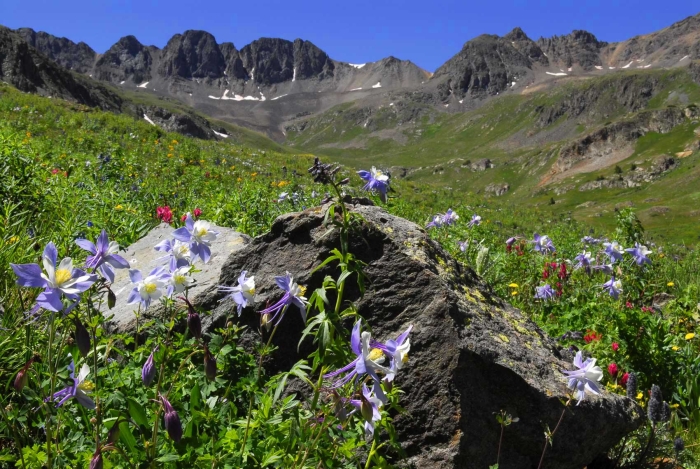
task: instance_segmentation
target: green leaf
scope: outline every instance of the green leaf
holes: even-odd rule
[[[171,462],[178,461],[180,460],[180,456],[176,454],[168,454],[156,459],[157,462]]]
[[[288,375],[288,373],[284,373],[281,379],[280,380],[273,397],[273,403],[277,401],[283,391],[287,381]]]
[[[195,383],[195,384],[190,393],[190,410],[198,410],[200,407],[202,402],[201,398],[201,394],[200,387],[199,383]]]
[[[125,444],[131,453],[136,453],[137,449],[136,448],[136,440],[131,432],[128,422],[121,422],[119,425],[120,435],[119,439]]]
[[[145,410],[141,404],[134,399],[130,397],[126,398],[128,406],[129,413],[134,422],[135,422],[140,426],[149,426],[149,424]]]

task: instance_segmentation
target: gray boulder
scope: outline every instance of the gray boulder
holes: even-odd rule
[[[397,378],[397,383],[405,392],[401,402],[406,411],[393,420],[408,458],[405,466],[419,468],[485,468],[495,463],[500,431],[494,415],[502,409],[520,420],[506,429],[500,459],[501,469],[536,467],[544,444],[544,427],[555,428],[568,393],[562,370],[571,369],[572,355],[563,351],[522,313],[495,295],[472,270],[451,258],[419,225],[391,215],[379,207],[355,205],[353,211],[364,218],[351,237],[351,251],[367,264],[368,288],[363,298],[352,280],[346,286],[346,300],[355,302],[360,314],[366,319],[379,341],[394,338],[412,323],[410,363]],[[288,271],[311,292],[320,286],[325,275],[338,275],[337,267],[331,265],[312,273],[338,243],[337,234],[324,225],[326,206],[280,216],[268,232],[233,252],[222,266],[219,284],[234,285],[242,269],[255,276],[257,289],[254,305],[239,320],[249,326],[241,341],[244,347],[259,341],[259,315],[255,312],[281,296],[273,277]],[[544,468],[580,469],[644,422],[641,409],[630,399],[604,392],[600,397],[588,396],[580,405],[569,408],[546,456]],[[288,368],[314,348],[308,342],[297,348],[303,325],[300,315],[291,308],[273,341],[278,347],[267,367],[272,371]],[[203,322],[210,329],[234,318],[233,305],[212,287],[193,295],[195,304],[212,314]]]

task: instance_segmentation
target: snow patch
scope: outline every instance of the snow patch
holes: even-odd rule
[[[145,82],[145,83],[139,85],[136,87],[142,88],[146,88],[149,82]]]
[[[143,116],[146,121],[152,125],[156,125],[145,113]]]
[[[120,85],[122,85],[126,82],[124,81],[122,81],[121,80]]]
[[[644,66],[644,68],[648,68],[652,66],[652,64],[648,64]]]
[[[514,80],[511,85],[511,87],[513,87],[517,84],[516,83]]]
[[[596,69],[601,70],[604,68],[601,66],[595,66]]]
[[[635,61],[630,61],[628,64],[620,68],[625,69],[626,69],[630,67],[633,63]]]
[[[691,56],[687,55],[685,56],[679,60],[679,62],[684,60],[690,57]]]
[[[567,73],[559,72],[554,73],[552,72],[546,72],[546,74],[553,76],[567,76]]]
[[[609,66],[608,68],[611,70],[615,69],[615,67]]]
[[[376,84],[371,87],[373,88],[381,88],[381,84],[382,83],[378,82]]]
[[[360,88],[356,88],[349,90],[351,91],[355,91],[362,90],[362,87],[358,87]]]
[[[394,103],[390,103],[389,106],[394,106]]]
[[[572,72],[572,67],[569,67],[568,70],[570,72]]]
[[[458,101],[460,102],[458,103],[462,104],[463,103],[463,99]]]
[[[228,138],[229,136],[229,135],[215,131],[215,130],[212,131],[218,136],[224,138]]]
[[[285,94],[272,98],[271,99],[271,100],[275,100],[279,99],[288,95],[289,94]]]
[[[542,54],[546,57],[547,57],[549,56],[545,53]]]
[[[235,94],[232,98],[227,96],[228,90],[226,90],[223,97],[218,97],[210,95],[209,94],[208,98],[216,100],[223,100],[242,101],[246,100],[253,101],[264,101],[267,99],[261,94],[261,98],[256,97],[252,96],[243,96]]]
[[[348,65],[357,69],[359,69],[363,68],[366,64],[367,63],[359,64],[355,64],[349,63]]]
[[[253,69],[251,71],[251,80],[254,80],[254,73],[255,69],[253,66]]]
[[[295,66],[293,69],[293,75],[292,82],[295,82],[296,78],[296,75],[297,69]]]
[[[443,106],[447,108],[449,105],[450,104],[446,104]]]

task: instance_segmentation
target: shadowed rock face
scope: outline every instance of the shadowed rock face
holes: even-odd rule
[[[174,76],[185,78],[221,78],[226,68],[224,57],[213,35],[204,31],[189,30],[184,33],[173,36],[162,51],[161,62],[159,69],[160,75],[167,77]]]
[[[551,63],[566,67],[570,67],[576,64],[580,65],[584,70],[589,70],[593,69],[595,65],[602,65],[600,54],[601,49],[607,45],[607,43],[599,41],[594,35],[586,31],[580,30],[575,30],[571,33],[563,36],[554,36],[550,38],[541,38],[536,42],[540,48],[548,57]]]
[[[362,299],[353,281],[348,281],[346,301],[354,301],[379,341],[394,338],[412,323],[410,362],[396,379],[405,394],[400,401],[407,411],[394,419],[399,436],[409,457],[407,466],[419,468],[484,468],[495,462],[500,430],[494,415],[502,409],[521,419],[505,431],[500,467],[517,469],[536,467],[544,441],[542,433],[545,424],[553,428],[563,409],[560,399],[566,399],[566,382],[560,370],[572,368],[572,356],[565,355],[550,338],[512,306],[495,296],[474,273],[454,260],[416,224],[390,215],[378,207],[356,205],[353,210],[365,219],[351,237],[351,251],[368,264],[365,271],[369,281],[366,294]],[[281,296],[273,277],[288,271],[311,292],[321,286],[324,276],[339,274],[333,266],[312,273],[339,241],[323,223],[325,212],[321,207],[279,217],[268,232],[232,254],[222,267],[219,284],[234,285],[242,269],[255,276],[257,288],[254,309],[245,310],[240,320],[249,326],[240,343],[247,348],[259,340],[259,315],[255,312]],[[580,469],[642,423],[641,409],[631,400],[606,393],[599,397],[590,397],[566,414],[546,458],[547,467]],[[282,332],[273,337],[278,349],[267,366],[271,371],[287,369],[314,347],[307,342],[296,348],[304,325],[298,312],[292,307],[281,321]],[[233,316],[233,306],[212,288],[194,297],[194,303],[213,313],[204,323],[209,329]]]
[[[147,47],[141,44],[135,37],[130,35],[122,38],[116,43],[103,55],[98,60],[95,67],[95,78],[101,80],[115,82],[119,82],[131,78],[135,84],[141,83],[150,80],[152,76],[151,71],[153,63],[152,53],[158,50],[154,47]]]
[[[42,31],[37,32],[30,28],[20,28],[15,31],[29,44],[40,52],[60,65],[69,69],[82,73],[90,73],[97,54],[93,49],[83,42],[76,43],[64,37],[57,37]]]

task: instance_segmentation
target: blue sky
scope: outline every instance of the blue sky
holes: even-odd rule
[[[211,32],[219,43],[231,40],[238,48],[260,37],[302,38],[313,42],[335,59],[355,63],[375,61],[390,55],[411,61],[432,72],[461,49],[464,42],[482,33],[503,35],[518,25],[532,38],[566,34],[575,29],[586,29],[602,40],[612,42],[655,31],[700,11],[700,3],[695,0],[666,0],[662,2],[646,0],[563,0],[557,1],[537,0],[479,1],[469,0],[336,1],[265,0],[261,1],[138,1],[2,0],[0,23],[11,28],[28,27],[87,43],[98,52],[104,52],[123,35],[134,34],[142,43],[163,47],[171,36],[188,29],[202,29]]]

